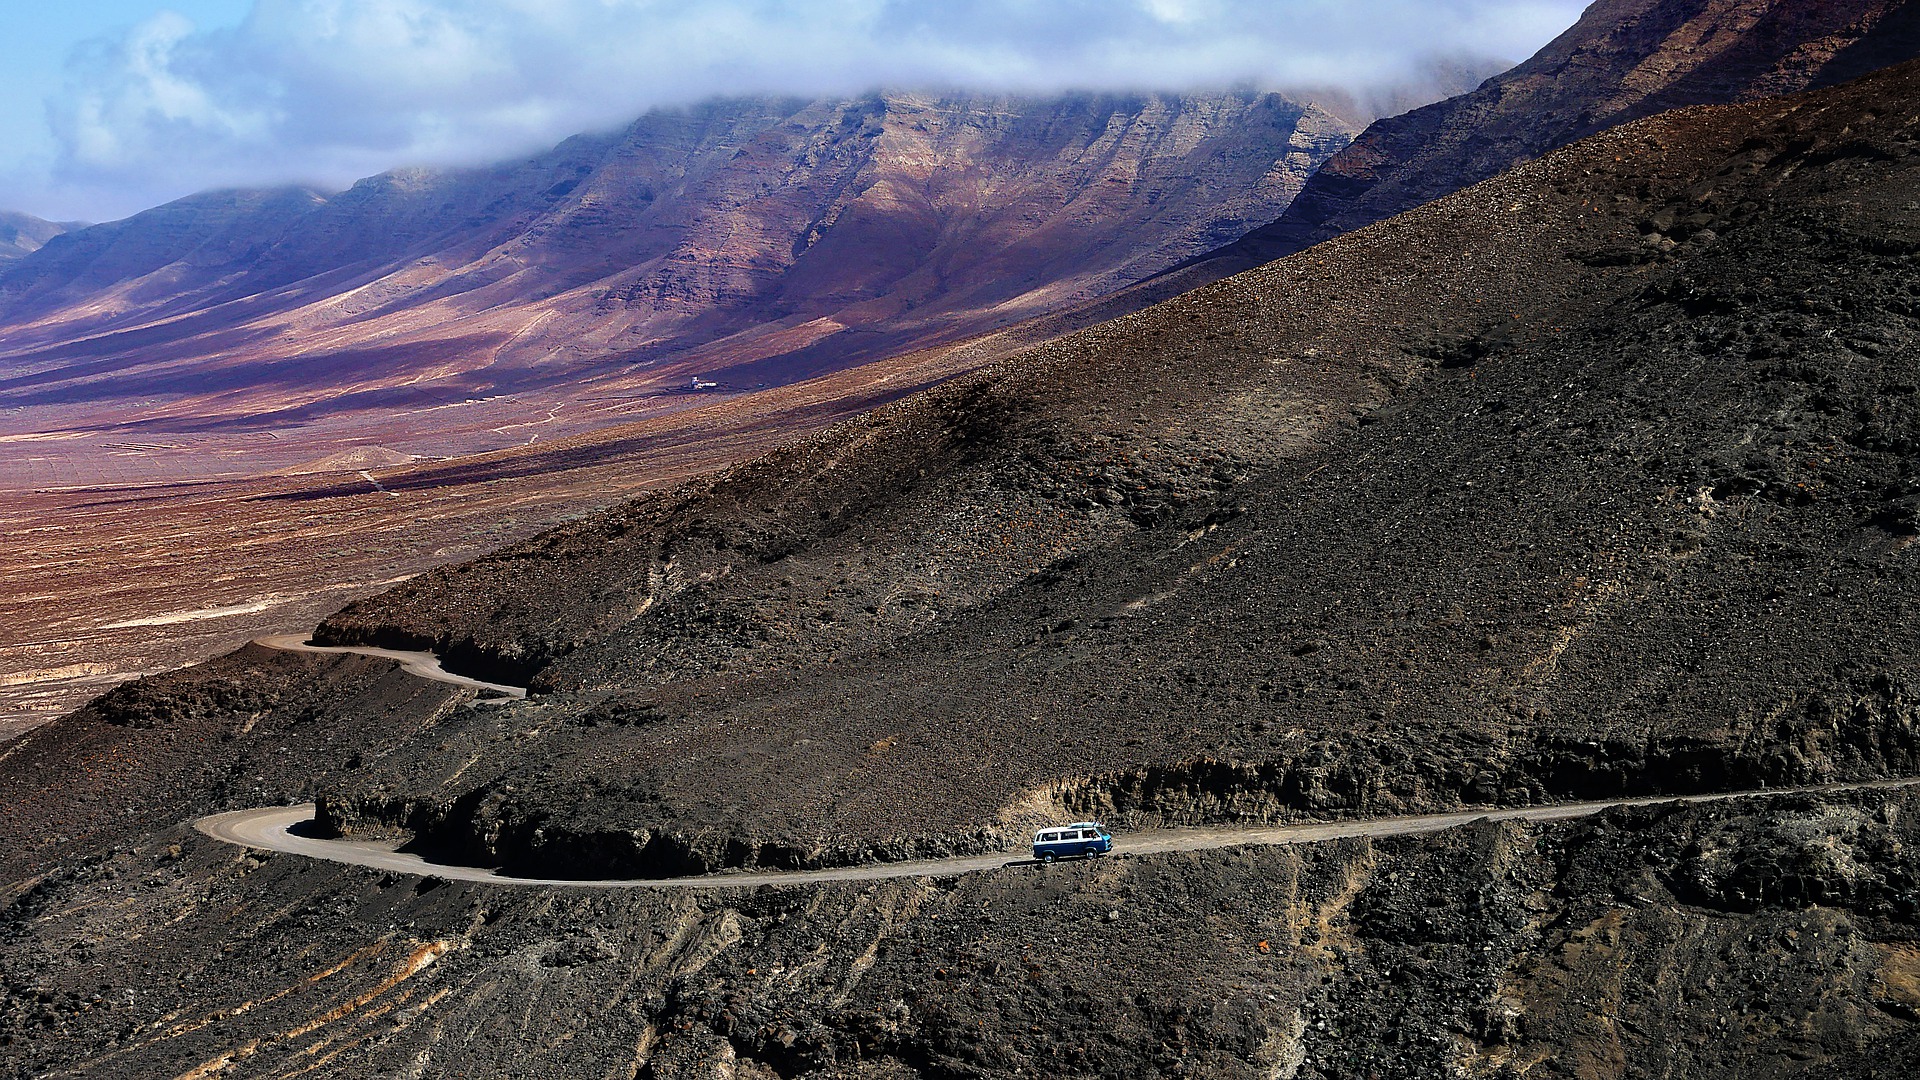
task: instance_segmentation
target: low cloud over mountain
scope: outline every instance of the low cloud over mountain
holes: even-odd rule
[[[128,213],[203,188],[294,181],[333,186],[400,164],[472,163],[524,151],[584,128],[615,126],[649,106],[684,103],[718,93],[857,93],[880,86],[937,86],[1036,93],[1072,89],[1335,88],[1360,98],[1395,98],[1412,73],[1453,57],[1523,56],[1572,21],[1581,5],[1570,0],[1373,0],[1363,4],[1245,0],[1077,0],[1037,5],[991,0],[930,4],[900,0],[848,0],[826,5],[784,0],[559,0],[538,4],[498,0],[258,0],[241,26],[211,30],[164,11],[119,37],[91,42],[72,58],[66,89],[47,104],[56,150],[52,177],[16,177],[0,188],[0,205],[96,219]]]

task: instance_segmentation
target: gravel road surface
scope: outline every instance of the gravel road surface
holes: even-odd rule
[[[298,835],[290,830],[313,819],[313,804],[225,812],[198,819],[195,828],[209,837],[236,845],[409,874],[504,885],[576,888],[737,888],[955,875],[1016,865],[1039,865],[1005,852],[959,858],[872,864],[807,871],[743,872],[665,879],[582,880],[510,877],[491,869],[434,863],[397,849],[401,842],[330,840]],[[1387,837],[1429,833],[1483,819],[1495,821],[1556,821],[1592,815],[1613,807],[1665,803],[1704,803],[1742,798],[1920,787],[1920,778],[1744,792],[1573,803],[1534,807],[1476,810],[1415,816],[1268,826],[1162,829],[1115,836],[1114,857],[1214,849],[1245,845],[1291,845],[1358,836]]]

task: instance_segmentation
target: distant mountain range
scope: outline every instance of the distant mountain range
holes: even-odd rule
[[[1603,0],[1537,56],[1459,96],[1362,127],[1368,108],[1333,94],[1308,100],[1274,94],[1009,97],[891,93],[844,100],[740,99],[651,113],[616,135],[574,137],[546,154],[485,169],[382,173],[334,196],[300,188],[201,194],[113,223],[74,230],[24,217],[5,219],[26,256],[0,262],[0,436],[53,431],[81,437],[54,448],[81,479],[95,468],[85,436],[280,434],[282,459],[231,460],[229,471],[293,466],[392,435],[391,418],[413,416],[407,452],[441,457],[582,432],[684,405],[686,392],[737,393],[792,382],[1025,324],[1007,340],[1017,346],[1109,318],[1442,196],[1593,132],[1677,106],[1746,100],[1831,84],[1915,54],[1920,13],[1896,0]],[[1427,71],[1417,83],[1428,94],[1472,86],[1483,73],[1459,64]]]
[[[957,340],[1113,291],[1236,237],[1284,207],[1318,166],[1369,119],[1359,106],[1248,92],[1205,96],[1073,96],[1038,98],[893,93],[843,100],[730,100],[648,114],[617,135],[577,137],[531,159],[483,169],[387,172],[334,196],[300,188],[209,193],[62,236],[0,273],[0,405],[26,409],[12,420],[91,430],[135,420],[147,431],[285,430],[509,395],[536,395],[540,411],[592,392],[638,396],[709,382],[718,393],[785,383],[905,351]],[[472,434],[426,447],[438,454],[517,443],[489,430],[526,417],[487,414]]]
[[[24,213],[0,211],[0,261],[16,259],[32,253],[44,245],[49,239],[84,225],[76,222],[58,223],[44,220]]]

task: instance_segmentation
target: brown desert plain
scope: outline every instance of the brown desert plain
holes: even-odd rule
[[[573,437],[437,462],[254,477],[42,487],[0,493],[0,641],[0,742],[42,724],[119,681],[227,650],[271,628],[308,628],[342,605],[430,567],[478,555],[600,506],[762,453],[802,432],[824,427],[972,366],[1004,347],[990,338],[970,348],[931,350],[753,394],[690,398],[682,410]]]

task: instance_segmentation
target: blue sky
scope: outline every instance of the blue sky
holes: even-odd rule
[[[154,0],[80,0],[76,2],[49,2],[45,0],[0,0],[0,29],[9,45],[6,64],[0,64],[0,184],[9,172],[46,170],[56,153],[46,114],[46,101],[61,94],[65,64],[76,48],[89,39],[116,38],[162,10]],[[252,0],[174,0],[165,6],[204,27],[238,26],[252,5]],[[16,209],[0,203],[0,209]]]
[[[1341,88],[1363,94],[1405,79],[1428,60],[1461,55],[1521,60],[1578,18],[1578,0],[0,0],[0,32],[10,48],[0,75],[0,207],[57,218],[110,219],[206,188],[294,183],[334,188],[390,167],[479,163],[533,151],[576,132],[614,127],[651,108],[722,94],[823,94],[918,86],[1038,92],[1077,89]]]

